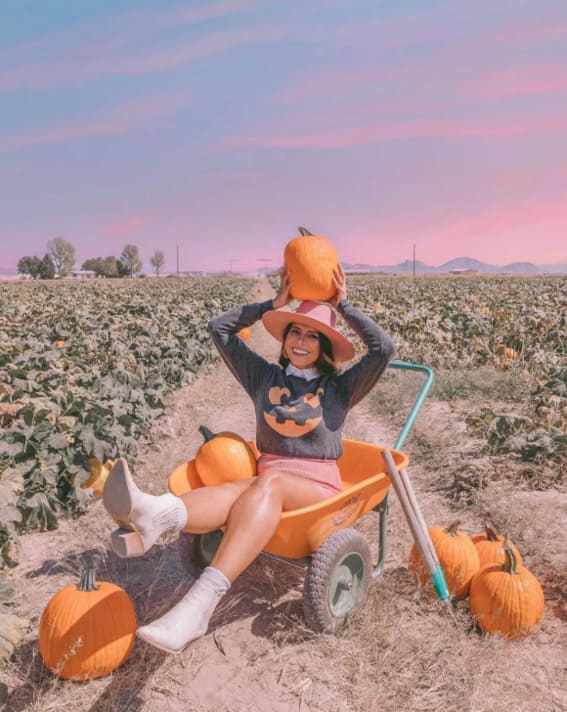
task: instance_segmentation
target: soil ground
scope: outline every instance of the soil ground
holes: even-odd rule
[[[8,687],[7,710],[45,712],[68,709],[76,712],[143,711],[288,712],[406,711],[479,712],[560,712],[567,709],[567,609],[564,592],[567,584],[567,560],[564,543],[567,503],[565,492],[516,490],[506,479],[490,483],[478,493],[472,505],[453,501],[439,486],[438,466],[446,481],[479,446],[465,433],[464,420],[470,404],[429,399],[425,404],[404,450],[411,456],[409,471],[427,523],[446,523],[458,519],[469,534],[482,530],[485,519],[511,534],[524,556],[525,563],[545,584],[546,606],[541,628],[521,643],[480,635],[471,621],[466,600],[447,609],[425,590],[418,589],[406,566],[412,538],[395,495],[390,496],[385,573],[372,583],[367,598],[337,636],[316,634],[305,628],[302,611],[303,572],[261,555],[239,579],[216,611],[209,632],[176,657],[162,653],[137,640],[128,661],[110,676],[83,683],[59,681],[43,667],[37,647],[37,628],[43,607],[56,591],[73,581],[86,562],[98,561],[98,579],[116,582],[131,594],[141,625],[166,611],[193,583],[180,564],[175,535],[166,536],[149,553],[137,559],[119,560],[109,548],[109,537],[114,525],[97,499],[82,518],[63,520],[56,531],[24,535],[21,563],[13,572],[19,595],[14,612],[30,620],[27,636],[1,677]],[[142,445],[132,469],[139,484],[154,493],[163,493],[169,471],[193,457],[202,441],[198,428],[202,423],[214,431],[233,430],[249,440],[254,438],[254,411],[246,395],[221,362],[172,396],[166,411]],[[376,390],[350,413],[344,436],[374,444],[394,444],[416,382],[399,376],[385,376]],[[249,344],[268,358],[275,358],[278,350],[273,340],[258,323]],[[377,552],[378,515],[371,511],[356,524]],[[273,293],[266,281],[260,285],[267,297]]]

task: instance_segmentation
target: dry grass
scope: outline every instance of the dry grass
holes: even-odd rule
[[[101,503],[96,501],[83,518],[62,522],[59,531],[25,536],[22,562],[15,572],[20,593],[16,611],[30,619],[29,634],[1,675],[10,692],[6,710],[13,712],[194,712],[464,712],[565,712],[567,708],[567,655],[565,643],[567,572],[564,531],[567,514],[565,493],[522,491],[478,454],[479,445],[465,429],[462,397],[445,400],[429,397],[404,448],[412,458],[409,471],[427,521],[435,523],[458,517],[469,534],[481,529],[486,519],[511,535],[523,553],[527,565],[543,582],[547,606],[540,630],[520,643],[482,635],[475,629],[465,600],[447,609],[426,590],[419,590],[405,566],[412,539],[396,499],[390,498],[386,570],[371,586],[366,600],[337,636],[315,634],[305,627],[302,611],[303,573],[261,556],[238,580],[215,614],[209,634],[179,656],[169,656],[138,642],[127,662],[110,676],[83,683],[61,682],[43,667],[37,648],[37,628],[41,611],[52,594],[75,579],[84,563],[99,558],[99,579],[117,582],[132,595],[141,624],[155,618],[172,605],[192,583],[182,570],[173,536],[139,559],[122,561],[109,553],[107,542],[112,525],[103,515]],[[348,436],[364,440],[375,437],[378,422],[383,439],[392,445],[419,387],[421,378],[406,374],[386,377],[381,388],[353,412]],[[161,450],[169,428],[177,439],[197,429],[187,414],[188,402],[195,406],[199,422],[226,423],[227,411],[213,404],[220,402],[197,383],[189,387],[182,405],[169,425],[164,420],[157,431]],[[153,441],[143,449],[148,478],[169,467],[176,453],[159,454]],[[377,514],[369,513],[356,524],[377,552]],[[225,397],[240,413],[238,400],[232,392]]]

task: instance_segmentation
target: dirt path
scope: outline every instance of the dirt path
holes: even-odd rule
[[[142,625],[168,609],[192,583],[180,564],[175,537],[166,538],[140,559],[118,560],[109,549],[109,536],[114,526],[98,499],[84,517],[63,521],[58,531],[24,536],[21,563],[14,572],[20,595],[17,613],[31,619],[30,631],[5,679],[11,693],[7,709],[13,712],[71,709],[75,712],[136,712],[142,710],[240,712],[344,712],[357,709],[405,710],[418,678],[404,686],[403,679],[413,664],[434,667],[432,660],[453,644],[459,656],[469,644],[466,630],[456,635],[453,622],[440,624],[437,605],[429,599],[416,607],[414,585],[407,576],[405,567],[412,540],[395,498],[391,497],[388,536],[387,577],[375,583],[364,615],[377,618],[382,632],[372,631],[372,638],[316,636],[303,628],[301,596],[303,581],[302,573],[261,556],[240,578],[214,615],[211,631],[179,656],[169,656],[137,641],[128,662],[111,676],[79,685],[59,682],[44,670],[37,652],[37,627],[43,606],[56,591],[70,582],[86,561],[99,560],[99,579],[117,582],[131,594]],[[156,494],[165,490],[167,474],[178,464],[193,457],[202,440],[197,428],[203,423],[213,431],[232,430],[251,440],[254,436],[254,413],[250,401],[222,362],[176,394],[142,448],[133,468],[136,479]],[[559,693],[549,691],[551,671],[565,663],[558,623],[551,621],[536,640],[516,649],[521,672],[533,674],[530,666],[535,654],[540,656],[540,681],[519,679],[510,706],[498,706],[499,684],[512,685],[514,677],[501,662],[496,673],[475,666],[475,687],[485,685],[495,704],[466,706],[460,709],[552,712],[567,708],[551,706],[548,700],[560,700]],[[393,444],[398,431],[376,415],[367,399],[349,414],[345,436],[375,444]],[[417,463],[410,469],[427,521],[444,521],[451,515],[447,502],[423,488],[424,472]],[[254,328],[250,345],[268,358],[276,358],[277,344],[258,323]],[[359,526],[376,550],[377,515],[369,512]],[[454,710],[460,695],[456,691],[444,707],[435,703],[428,707],[426,692],[421,710]],[[368,693],[361,688],[356,674],[374,679]],[[461,674],[472,653],[466,652],[461,661],[452,672]],[[355,673],[357,656],[372,668]],[[522,706],[529,688],[537,706]],[[490,649],[495,660],[503,646],[496,642]],[[415,648],[401,653],[399,646],[413,641]],[[401,676],[395,680],[383,672],[390,668]],[[265,282],[261,299],[273,293]],[[430,648],[432,658],[424,658],[423,648]],[[400,686],[397,694],[383,685]],[[396,655],[407,667],[397,668]],[[468,684],[469,699],[477,694]],[[393,656],[386,660],[388,648]]]

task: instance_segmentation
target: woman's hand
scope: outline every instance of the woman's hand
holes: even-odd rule
[[[272,302],[274,309],[278,309],[288,304],[291,300],[290,290],[293,283],[290,280],[290,275],[282,269],[280,272],[280,286],[278,291]]]
[[[333,274],[333,282],[337,290],[334,296],[330,299],[328,301],[335,309],[341,301],[347,298],[346,281],[345,274],[341,264],[339,263]]]

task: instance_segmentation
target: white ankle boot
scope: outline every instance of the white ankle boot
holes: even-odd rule
[[[171,529],[183,529],[187,520],[187,514],[183,501],[170,493],[158,496],[149,495],[141,491],[135,484],[125,459],[119,459],[110,472],[104,486],[103,493],[104,506],[121,528],[111,534],[111,546],[118,556],[125,558],[142,555],[153,545],[162,534]]]
[[[202,636],[206,633],[210,619],[223,594],[216,591],[200,579],[198,579],[180,601],[164,615],[147,625],[138,628],[137,633],[138,637],[163,651],[175,654],[179,653],[192,641]]]

